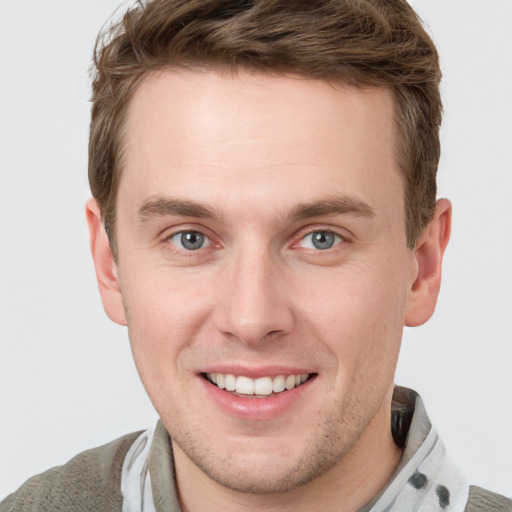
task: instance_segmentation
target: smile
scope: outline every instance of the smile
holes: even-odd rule
[[[311,374],[283,375],[278,375],[273,377],[267,376],[255,379],[245,376],[236,376],[232,374],[212,373],[205,374],[207,380],[221,389],[241,395],[265,396],[266,397],[275,394],[281,393],[299,386],[308,380]]]

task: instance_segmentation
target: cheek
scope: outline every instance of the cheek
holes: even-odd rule
[[[304,289],[313,290],[303,294],[302,314],[313,328],[317,337],[322,340],[335,355],[340,365],[346,366],[347,371],[371,363],[376,364],[389,362],[395,364],[402,336],[407,294],[407,289],[396,268],[392,269],[392,265],[380,266],[381,270],[377,271],[369,265],[347,266],[336,274],[332,272],[329,279],[315,280],[323,286],[309,286],[303,279]]]
[[[124,302],[127,314],[131,345],[136,359],[143,361],[153,361],[155,369],[162,368],[166,371],[175,366],[175,360],[198,336],[199,331],[205,328],[208,308],[206,294],[198,293],[197,289],[199,285],[170,272],[166,269],[153,269],[134,275],[126,272],[122,281]]]

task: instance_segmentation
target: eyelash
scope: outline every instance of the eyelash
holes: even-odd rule
[[[321,252],[327,251],[333,249],[341,244],[346,241],[345,237],[344,237],[335,231],[328,229],[316,229],[304,234],[299,240],[299,241],[293,244],[293,247],[298,246],[300,243],[305,241],[307,237],[311,237],[315,234],[332,235],[333,237],[332,245],[328,247],[322,249],[318,247],[305,247],[305,249]],[[310,245],[314,246],[314,240],[312,240]]]
[[[174,232],[165,238],[165,241],[171,244],[175,247],[181,252],[191,254],[196,253],[202,249],[206,249],[208,247],[212,244],[212,237],[209,236],[201,230],[191,228],[193,229],[183,229],[177,232]],[[176,237],[183,236],[185,234],[196,234],[204,237],[206,244],[205,246],[202,246],[196,249],[187,249],[183,247],[180,247],[172,240]]]

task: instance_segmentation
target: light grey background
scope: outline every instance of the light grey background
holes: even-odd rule
[[[90,92],[87,71],[96,33],[118,5],[118,0],[0,0],[0,497],[15,489],[29,476],[66,461],[79,451],[101,444],[130,431],[151,426],[157,419],[134,370],[125,329],[111,323],[102,311],[89,252],[83,205],[89,193],[86,177],[86,155]],[[440,51],[444,73],[445,120],[443,130],[443,154],[440,169],[440,193],[454,202],[454,232],[445,263],[444,282],[436,315],[427,326],[406,331],[396,382],[419,389],[451,456],[473,482],[512,496],[512,206],[512,1],[451,0],[417,0],[412,3],[426,21]]]

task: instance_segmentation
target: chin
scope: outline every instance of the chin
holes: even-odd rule
[[[351,447],[352,443],[343,446],[338,436],[334,432],[321,436],[320,442],[312,440],[299,442],[290,442],[287,447],[285,442],[271,443],[263,448],[259,442],[250,447],[250,441],[244,446],[230,446],[229,453],[223,453],[200,450],[195,446],[177,443],[182,453],[210,479],[224,487],[242,493],[265,494],[290,492],[318,478],[337,464]]]
[[[272,461],[263,463],[254,461],[253,457],[233,463],[228,467],[221,467],[217,464],[199,466],[202,471],[211,479],[226,488],[243,493],[261,494],[284,493],[292,491],[315,479],[329,469],[325,464],[307,464],[303,462],[292,464],[288,461],[273,457]]]

